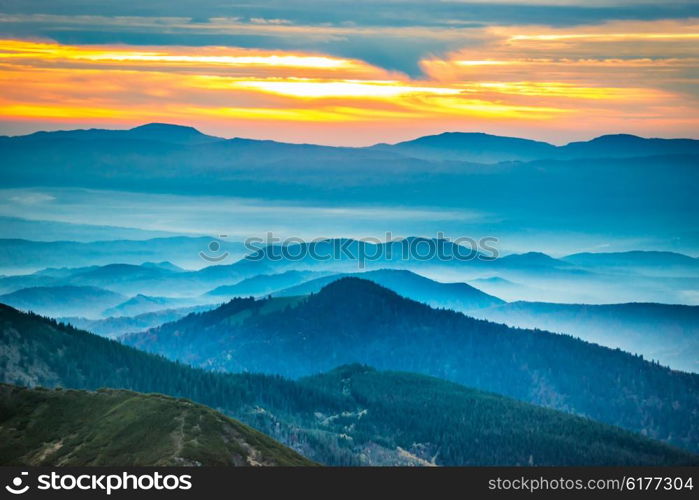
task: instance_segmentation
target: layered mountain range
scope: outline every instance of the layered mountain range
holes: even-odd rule
[[[535,141],[470,133],[452,133],[426,137],[402,143],[361,148],[336,147],[244,139],[221,139],[203,135],[191,128],[160,124],[151,124],[125,131],[89,130],[38,133],[25,136],[0,138],[0,153],[4,159],[3,178],[5,188],[48,187],[58,188],[75,187],[156,194],[161,193],[234,197],[266,200],[270,207],[283,201],[309,205],[434,207],[445,212],[464,212],[463,217],[475,216],[475,230],[480,235],[488,229],[497,235],[524,231],[523,225],[544,235],[564,230],[578,233],[594,229],[604,235],[625,234],[639,238],[650,231],[656,242],[665,237],[689,239],[684,218],[698,207],[692,188],[699,156],[699,141],[688,139],[648,139],[627,135],[611,135],[559,147]]]
[[[122,338],[126,344],[196,366],[232,372],[260,372],[295,377],[306,376],[348,363],[359,362],[379,368],[422,373],[541,405],[569,411],[691,447],[697,446],[696,423],[692,424],[699,394],[699,376],[670,370],[637,356],[587,343],[571,337],[541,331],[512,329],[503,325],[477,320],[451,310],[439,310],[405,298],[370,281],[356,278],[343,278],[326,286],[316,295],[263,300],[237,299],[209,312],[193,314],[175,322]]]
[[[0,464],[8,465],[521,465],[697,465],[699,444],[699,272],[696,186],[699,140],[647,138],[618,134],[562,145],[477,133],[450,132],[398,143],[351,148],[208,136],[190,127],[150,124],[127,130],[72,130],[0,138],[3,177],[0,229]],[[271,230],[293,237],[282,241]]]
[[[358,262],[348,259],[333,261],[307,259],[303,261],[272,258],[273,249],[266,249],[232,264],[210,266],[197,271],[186,270],[166,262],[48,269],[27,275],[0,277],[0,301],[21,309],[60,318],[82,328],[114,337],[155,327],[192,313],[212,309],[236,297],[288,297],[308,295],[343,277],[361,277],[383,286],[403,296],[434,307],[450,309],[512,326],[543,329],[572,335],[610,347],[617,347],[679,369],[697,372],[699,329],[696,306],[653,303],[648,298],[668,299],[669,294],[661,284],[683,282],[682,289],[688,293],[699,278],[679,278],[672,275],[692,276],[697,270],[696,259],[678,254],[654,252],[574,255],[557,259],[535,253],[508,256],[494,260],[429,261],[382,258],[365,263],[363,272],[343,272],[357,267]],[[558,290],[578,286],[610,289],[614,285],[634,283],[638,286],[619,295],[621,299],[641,300],[596,305],[577,303],[564,304],[515,300],[533,295],[532,288],[545,284],[549,287],[541,291],[544,297],[559,298]],[[443,279],[461,273],[470,276],[492,276],[464,282]],[[363,247],[355,241],[353,245],[355,251],[376,252],[376,248]],[[575,297],[584,298],[585,292],[572,290]],[[393,252],[398,249],[385,247],[378,252]],[[504,299],[516,299],[507,304]]]
[[[619,428],[417,374],[378,371],[362,365],[346,366],[296,381],[269,375],[219,373],[192,368],[50,320],[2,306],[0,310],[1,382],[26,386],[65,387],[94,390],[104,386],[188,398],[231,415],[285,443],[313,460],[334,465],[668,465],[697,463],[697,455]],[[31,391],[2,386],[3,421],[9,426],[0,428],[10,438],[0,450],[3,463],[85,464],[94,463],[171,463],[182,459],[204,463],[235,460],[270,460],[282,464],[304,464],[297,456],[257,436],[254,432],[190,402],[111,390],[88,393],[77,391]],[[156,434],[149,433],[132,446],[124,441],[111,442],[109,438],[127,422],[137,427],[141,423],[161,418]],[[61,422],[45,425],[49,414],[39,408],[65,408]],[[237,437],[233,443],[221,444],[221,435],[231,432]],[[162,435],[160,452],[149,446]],[[120,401],[118,413],[109,412]],[[103,454],[90,453],[90,446]],[[77,439],[83,433],[89,441]],[[110,418],[103,422],[104,411]]]

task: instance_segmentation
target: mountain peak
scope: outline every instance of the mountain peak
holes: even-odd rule
[[[389,304],[393,304],[399,307],[407,307],[430,308],[428,306],[402,296],[390,289],[368,279],[351,276],[346,276],[327,284],[316,293],[311,295],[309,300],[322,309],[335,311],[352,310],[352,314],[358,317],[366,317],[378,312]]]
[[[360,294],[381,295],[398,296],[394,292],[370,280],[351,276],[347,276],[334,281],[323,287],[318,294],[327,296],[332,295],[339,295],[356,297]]]
[[[426,160],[483,162],[488,163],[495,163],[503,161],[516,161],[529,160],[552,156],[556,152],[556,147],[549,143],[521,138],[493,135],[481,132],[444,132],[439,134],[426,136],[390,145],[381,144],[373,146],[376,148]]]
[[[141,264],[142,267],[150,268],[167,270],[175,272],[180,272],[184,270],[184,269],[176,265],[169,261],[153,262],[148,261]]]
[[[507,255],[498,260],[498,262],[510,265],[515,264],[535,266],[564,266],[568,264],[566,262],[552,257],[542,252],[531,251],[524,253]]]
[[[174,124],[162,123],[156,122],[145,124],[131,128],[130,131],[143,131],[148,132],[153,131],[164,132],[162,131],[177,132],[181,133],[183,132],[202,135],[200,131],[195,128],[191,126],[186,126]]]
[[[472,149],[499,147],[518,145],[526,145],[535,147],[554,148],[550,143],[523,138],[495,135],[482,132],[462,132],[454,131],[452,132],[444,132],[439,134],[423,136],[412,140],[402,142],[395,145],[419,144],[435,146],[448,146]]]
[[[581,141],[581,143],[594,144],[615,144],[622,143],[624,144],[629,143],[644,142],[649,140],[632,134],[620,133],[618,134],[607,134],[596,137],[588,141]],[[573,144],[577,144],[577,142],[573,142]]]
[[[591,140],[610,139],[644,139],[641,137],[633,134],[623,133],[618,133],[616,134],[605,134],[601,136],[597,137]]]
[[[141,125],[128,130],[128,133],[140,138],[168,142],[192,145],[222,140],[221,138],[206,135],[202,133],[194,127],[163,123],[150,123]]]

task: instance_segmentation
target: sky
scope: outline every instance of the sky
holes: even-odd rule
[[[560,144],[610,133],[631,133],[648,137],[699,137],[699,1],[587,0],[408,1],[404,0],[272,0],[260,2],[209,0],[92,1],[82,0],[0,0],[0,135],[16,135],[41,130],[84,128],[128,128],[152,121],[194,126],[203,132],[224,137],[244,137],[339,145],[362,145],[403,140],[444,131],[475,131],[532,138]]]

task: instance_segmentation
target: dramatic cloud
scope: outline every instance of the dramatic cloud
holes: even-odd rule
[[[178,2],[172,9],[157,1],[139,5],[123,2],[62,1],[48,2],[5,2],[0,9],[0,29],[6,38],[0,42],[0,126],[7,133],[80,126],[128,127],[152,120],[194,125],[209,133],[326,143],[359,144],[393,140],[445,130],[475,130],[540,138],[559,142],[619,131],[656,136],[694,136],[699,128],[699,18],[695,2],[673,2],[659,7],[647,1],[505,1],[490,5],[471,1],[429,2],[383,1],[334,2],[264,2],[264,7],[203,1],[197,10],[191,2]]]

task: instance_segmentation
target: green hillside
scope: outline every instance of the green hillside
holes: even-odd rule
[[[307,459],[251,428],[204,406],[189,401],[156,394],[142,394],[124,390],[102,389],[97,391],[32,389],[0,384],[0,465],[65,466],[285,466],[312,465]]]
[[[324,374],[302,379],[302,383],[346,398],[355,405],[356,411],[326,418],[325,428],[348,433],[357,452],[363,455],[378,453],[377,442],[387,449],[397,450],[399,457],[416,465],[471,465],[475,466],[534,465],[580,465],[699,464],[699,457],[621,429],[594,421],[469,388],[429,376],[400,372],[382,372],[360,365],[347,365]]]
[[[187,398],[227,414],[287,445],[313,461],[331,465],[482,465],[494,464],[579,465],[662,465],[696,463],[697,456],[609,425],[479,391],[423,375],[376,371],[356,364],[297,381],[269,375],[216,373],[192,368],[44,318],[0,305],[0,382],[94,390],[104,386]],[[64,390],[59,393],[48,391],[26,391],[28,400],[23,411],[27,421],[37,416],[37,434],[27,434],[26,450],[5,439],[6,425],[0,423],[0,438],[13,458],[41,456],[46,444],[68,439],[79,418],[93,419],[100,411],[98,404],[70,405],[41,413],[43,398],[74,393]],[[142,396],[119,409],[126,412],[113,422],[142,417],[129,425],[146,434],[173,435],[172,424],[191,404],[158,396]],[[113,429],[104,432],[112,446],[123,445],[133,453],[151,438],[131,439]],[[111,390],[96,395],[104,400],[126,394],[131,401],[137,395]],[[164,401],[170,402],[171,411],[157,404]],[[227,457],[225,448],[214,456]]]
[[[453,311],[436,309],[405,298],[369,280],[346,277],[327,285],[318,292],[285,308],[269,311],[274,300],[235,299],[219,308],[121,338],[124,343],[171,359],[213,370],[275,374],[295,378],[326,372],[341,365],[358,363],[381,369],[424,374],[530,403],[584,416],[699,452],[699,375],[675,371],[620,350],[603,347],[568,336],[537,330],[523,330],[472,318]]]

